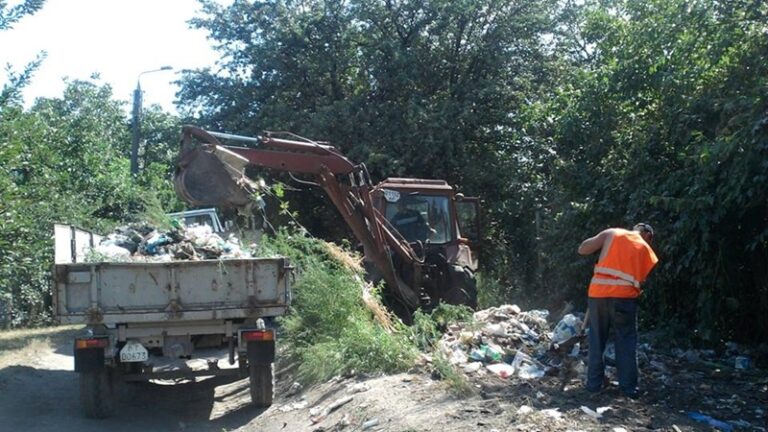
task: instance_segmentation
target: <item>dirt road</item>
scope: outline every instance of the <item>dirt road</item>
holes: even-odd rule
[[[119,409],[115,417],[104,420],[89,420],[80,416],[77,375],[73,371],[72,340],[76,327],[63,327],[34,331],[0,332],[0,431],[203,431],[315,432],[324,431],[496,431],[523,430],[558,431],[713,430],[709,426],[691,421],[685,412],[703,406],[706,399],[719,398],[735,407],[738,417],[747,419],[753,425],[743,430],[764,430],[764,419],[754,413],[765,407],[766,385],[728,381],[716,382],[696,378],[691,382],[680,381],[678,390],[673,394],[657,392],[640,401],[618,400],[611,391],[595,396],[586,395],[579,386],[563,387],[557,379],[520,382],[502,380],[494,376],[472,381],[475,394],[460,398],[446,390],[445,383],[419,372],[367,379],[359,377],[339,379],[288,395],[291,380],[286,374],[278,375],[278,398],[269,410],[258,410],[249,405],[247,380],[216,378],[170,385],[147,383],[121,385],[118,394]],[[583,411],[582,406],[607,409],[598,420]],[[335,403],[344,403],[334,411],[327,409]]]
[[[49,330],[9,332],[0,335],[0,431],[114,431],[224,431],[239,430],[258,431],[313,430],[318,429],[309,418],[307,402],[303,402],[299,394],[281,408],[278,404],[266,412],[249,406],[248,381],[222,377],[169,385],[142,383],[121,385],[118,394],[119,411],[114,417],[104,420],[91,420],[81,417],[78,396],[78,376],[73,372],[72,339],[77,330],[73,326]],[[369,398],[385,398],[395,385],[409,385],[402,377],[387,377],[372,385],[377,390],[370,390]],[[319,404],[329,400],[335,393],[346,394],[341,382],[333,382],[313,389],[311,397]],[[411,416],[417,421],[440,413],[429,414],[431,408],[426,405],[416,409],[423,414]],[[291,403],[297,403],[304,408],[287,412]],[[339,420],[330,416],[325,421],[330,424]],[[357,412],[361,413],[368,408],[357,406]]]
[[[121,408],[115,417],[104,421],[88,420],[80,415],[78,384],[78,376],[73,371],[72,338],[76,330],[70,327],[44,332],[18,332],[5,335],[0,342],[0,368],[0,430],[29,431],[85,431],[218,430],[238,428],[253,418],[254,412],[237,411],[237,407],[248,400],[242,392],[244,383],[216,380],[167,386],[151,384],[123,385],[117,395]]]

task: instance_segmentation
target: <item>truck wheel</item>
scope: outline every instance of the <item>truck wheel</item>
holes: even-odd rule
[[[99,369],[80,373],[80,397],[83,413],[86,417],[99,419],[109,417],[114,414],[115,402],[113,372],[110,368],[101,368]]]
[[[263,364],[249,363],[250,390],[252,402],[256,407],[266,407],[271,406],[273,401],[274,385],[273,368],[272,364]]]

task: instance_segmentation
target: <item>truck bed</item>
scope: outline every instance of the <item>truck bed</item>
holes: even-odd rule
[[[152,262],[108,262],[90,263],[78,262],[64,263],[58,256],[53,272],[54,280],[53,292],[54,312],[62,323],[102,323],[106,325],[129,322],[178,322],[278,316],[283,314],[290,303],[290,289],[291,267],[285,258],[254,258],[194,261]],[[63,234],[67,231],[58,225],[56,243],[71,243],[72,261],[77,261],[78,241],[89,240],[82,230],[70,229],[71,236]],[[57,252],[65,248],[57,246]]]

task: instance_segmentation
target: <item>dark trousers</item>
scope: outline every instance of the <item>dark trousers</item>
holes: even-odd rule
[[[589,346],[588,369],[587,382],[586,386],[588,391],[598,391],[602,387],[605,367],[603,357],[610,329],[613,328],[615,335],[615,345],[616,363],[620,390],[625,394],[630,395],[636,394],[638,390],[637,339],[637,299],[609,298],[588,298],[589,332],[588,340]]]

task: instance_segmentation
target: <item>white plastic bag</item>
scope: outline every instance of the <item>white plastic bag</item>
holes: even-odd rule
[[[552,343],[559,344],[564,342],[578,335],[582,326],[582,322],[579,318],[572,314],[567,314],[559,322],[554,329],[551,339]]]

